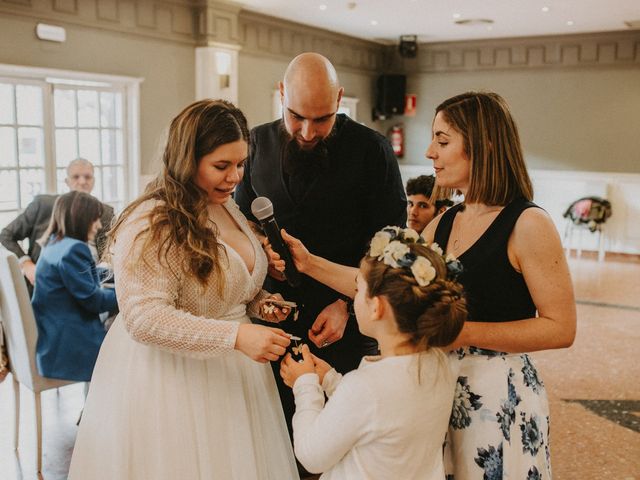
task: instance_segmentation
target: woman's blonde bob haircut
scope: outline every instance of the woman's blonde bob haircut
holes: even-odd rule
[[[449,98],[436,108],[436,114],[441,113],[444,120],[463,136],[465,152],[470,160],[470,184],[465,196],[465,202],[478,203],[494,206],[503,206],[520,197],[529,201],[533,200],[533,187],[526,168],[517,127],[506,102],[500,95],[490,92],[469,92]],[[447,192],[443,194],[449,197],[451,192]]]

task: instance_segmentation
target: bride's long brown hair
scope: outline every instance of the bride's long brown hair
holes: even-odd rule
[[[195,276],[204,287],[213,273],[221,290],[224,283],[221,259],[226,257],[226,251],[218,239],[217,229],[211,230],[207,209],[208,199],[206,191],[197,186],[194,182],[200,160],[220,146],[240,140],[249,141],[249,132],[244,114],[228,101],[207,99],[196,102],[185,108],[171,123],[163,156],[164,170],[147,187],[143,195],[126,207],[109,233],[109,247],[116,241],[119,230],[134,210],[142,203],[148,200],[156,201],[155,205],[148,214],[146,227],[137,234],[136,238],[146,234],[142,248],[143,252],[153,245],[158,245],[158,261],[170,266],[166,256],[172,248],[181,251],[183,260],[182,272]]]

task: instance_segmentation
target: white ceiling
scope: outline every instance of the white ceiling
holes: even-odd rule
[[[640,0],[235,0],[248,10],[361,38],[386,43],[396,43],[402,34],[417,34],[419,42],[435,42],[525,36],[552,35],[623,30],[630,30],[625,22],[635,22],[634,29],[640,29]],[[490,25],[455,25],[454,13],[459,15],[459,20],[470,19],[491,19],[494,23]],[[545,13],[543,7],[549,8]]]

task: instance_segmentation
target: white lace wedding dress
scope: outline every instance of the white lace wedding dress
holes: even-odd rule
[[[257,259],[251,274],[239,255],[227,245],[228,263],[224,269],[225,285],[221,296],[216,282],[211,282],[204,290],[193,276],[185,275],[179,267],[180,258],[174,251],[169,257],[169,265],[158,261],[156,248],[143,252],[148,265],[140,260],[142,239],[134,240],[145,224],[142,216],[153,206],[151,202],[141,205],[122,229],[115,246],[114,267],[120,313],[109,331],[99,354],[72,457],[69,479],[74,480],[143,480],[214,480],[281,480],[298,479],[298,474],[270,365],[255,362],[234,349],[238,325],[250,322],[247,314],[256,315],[257,301],[267,294],[260,289],[267,271],[267,261],[258,242],[232,199],[224,205],[253,244]]]

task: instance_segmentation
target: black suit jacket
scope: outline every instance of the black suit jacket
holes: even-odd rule
[[[0,243],[19,258],[28,255],[35,264],[39,257],[41,248],[37,241],[42,237],[48,227],[51,217],[54,204],[58,195],[51,195],[46,194],[36,196],[23,212],[0,232]],[[110,228],[114,215],[113,207],[103,204],[104,211],[101,220],[103,227],[96,235],[96,246],[99,254],[101,256],[106,243],[105,233]],[[28,250],[26,254],[18,242],[28,238],[29,242]]]
[[[244,177],[236,192],[236,202],[247,217],[255,221],[250,209],[251,202],[258,196],[265,196],[273,202],[275,216],[279,226],[301,240],[311,252],[340,264],[355,266],[366,252],[368,243],[374,234],[386,225],[404,226],[406,222],[406,199],[397,161],[386,137],[342,115],[338,115],[336,131],[329,147],[329,165],[316,176],[303,197],[297,202],[290,196],[283,174],[283,152],[285,141],[280,120],[254,128],[251,133],[250,157],[245,168]],[[305,305],[296,324],[283,323],[282,328],[306,339],[308,330],[322,309],[340,297],[338,293],[304,275],[302,285],[296,289],[268,277],[265,288],[272,292],[280,292],[284,298]],[[361,354],[358,349],[361,342],[357,327],[352,319],[347,327],[343,340],[335,344],[336,349],[352,350],[353,359],[344,371],[357,367]]]

